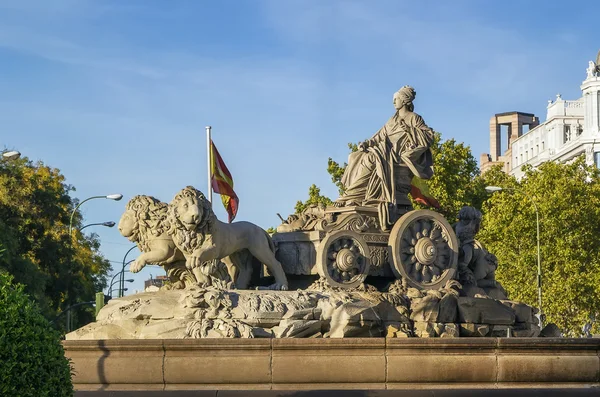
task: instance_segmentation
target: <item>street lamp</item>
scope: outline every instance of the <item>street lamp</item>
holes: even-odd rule
[[[112,299],[112,291],[113,291],[112,287],[118,282],[120,283],[121,280],[117,280],[113,282],[112,282],[109,287],[109,295]],[[126,279],[125,282],[130,283],[132,283],[136,280],[132,279]],[[113,289],[115,290],[120,290],[118,289]],[[126,291],[126,288],[125,289]]]
[[[20,158],[21,154],[19,151],[14,151],[6,151],[2,153],[2,157],[7,160],[15,160]]]
[[[110,283],[109,290],[109,292],[111,287],[115,284],[114,279],[115,281],[115,277],[119,276],[118,282],[120,283],[121,282],[121,278],[120,276],[123,272],[124,271],[120,271],[116,273],[115,273],[112,278]],[[125,264],[127,265],[135,260],[130,260],[130,261]],[[129,270],[125,271],[128,272]]]
[[[109,222],[95,223],[88,224],[78,229],[81,231],[86,228],[90,226],[94,226],[98,225],[107,227],[111,228],[115,226],[115,222],[111,221],[107,221]]]
[[[530,200],[534,207],[536,214],[536,226],[537,248],[537,278],[538,300],[538,304],[540,312],[540,321],[543,326],[544,317],[542,307],[542,280],[541,265],[540,242],[540,233],[539,212],[536,204],[532,197],[516,189],[510,188],[504,188],[496,186],[487,186],[485,188],[486,192],[493,194],[493,193],[498,192],[503,190],[516,192],[520,193],[525,197]]]
[[[135,245],[129,249],[125,254],[122,263],[121,275],[120,280],[121,280],[120,284],[120,288],[122,292],[118,296],[121,297],[125,294],[123,294],[124,290],[124,278],[125,268],[126,266],[129,262],[126,263],[126,259],[128,255],[133,249],[137,248],[137,245]]]
[[[112,289],[110,292],[110,296],[112,297],[113,290],[114,291],[119,291],[119,293],[121,293],[121,289],[119,288],[114,288],[116,289]],[[127,291],[128,289],[129,288],[124,288],[123,291]]]
[[[86,199],[80,202],[74,209],[71,214],[69,226],[69,235],[73,234],[72,233],[72,226],[74,214],[81,205],[86,202],[93,199],[108,199],[112,200],[117,201],[121,200],[123,196],[122,194],[109,194],[111,195],[101,196],[93,196]]]

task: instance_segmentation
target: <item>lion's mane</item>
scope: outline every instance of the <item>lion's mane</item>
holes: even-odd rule
[[[133,212],[136,224],[130,239],[138,244],[139,249],[143,252],[150,250],[149,241],[165,233],[168,229],[167,217],[168,213],[168,208],[167,204],[160,201],[151,196],[137,195],[128,202],[126,209]]]
[[[168,207],[168,215],[169,227],[168,234],[171,235],[175,243],[183,252],[191,253],[196,249],[202,245],[208,235],[212,233],[213,223],[216,218],[212,209],[211,204],[206,198],[203,193],[191,186],[190,185],[178,192]],[[179,201],[193,198],[198,205],[201,211],[201,217],[196,227],[192,230],[187,230],[179,218],[177,208]]]

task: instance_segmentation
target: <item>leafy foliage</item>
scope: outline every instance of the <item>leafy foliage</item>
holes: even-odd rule
[[[38,307],[24,292],[24,286],[12,284],[13,277],[5,273],[0,273],[0,395],[4,396],[39,397],[60,397],[73,395],[73,387],[71,381],[71,370],[60,341],[60,335],[41,314]]]
[[[76,204],[68,194],[75,189],[65,183],[65,179],[58,169],[48,167],[41,163],[34,164],[25,158],[17,160],[0,161],[0,244],[5,250],[0,260],[0,270],[12,274],[17,282],[23,284],[26,292],[39,304],[42,312],[50,320],[74,303],[93,300],[95,293],[103,288],[106,282],[106,275],[110,268],[110,263],[99,254],[99,242],[96,237],[86,237],[76,229],[70,237],[68,230],[70,214]],[[73,222],[76,227],[80,226],[81,216],[78,211]],[[93,318],[92,313],[86,314],[82,309],[78,315]]]
[[[436,132],[431,148],[433,156],[434,175],[427,183],[431,195],[439,201],[441,209],[437,210],[453,224],[461,207],[468,205],[480,209],[483,202],[486,198],[485,181],[479,177],[479,170],[476,159],[472,154],[469,146],[451,139],[442,142],[440,134]],[[413,200],[414,209],[427,208]]]
[[[329,158],[328,163],[327,172],[331,175],[332,181],[338,188],[340,196],[344,191],[344,187],[341,181],[343,175],[347,165],[346,163],[342,166],[331,158]],[[358,144],[348,143],[348,147],[351,153],[358,151]]]
[[[534,201],[538,208],[540,225],[540,244],[543,294],[542,305],[549,321],[558,325],[563,331],[572,336],[579,336],[583,325],[600,312],[600,248],[600,172],[593,166],[587,166],[581,158],[571,164],[548,162],[541,165],[537,170],[526,168],[525,176],[519,181],[507,176],[501,183],[489,183],[502,186],[505,190],[495,194],[484,204],[484,220],[479,237],[498,258],[499,265],[496,277],[507,290],[511,298],[537,306],[537,261],[536,214]],[[593,324],[592,332],[599,332],[598,325]],[[490,178],[487,173],[482,177]]]
[[[309,197],[305,202],[299,201],[297,202],[295,208],[296,213],[300,213],[305,210],[308,206],[317,204],[321,203],[327,206],[332,204],[332,200],[327,197],[320,194],[320,188],[314,184],[309,187]]]

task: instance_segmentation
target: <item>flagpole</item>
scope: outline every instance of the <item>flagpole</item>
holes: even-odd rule
[[[211,138],[211,126],[206,126],[207,142],[207,162],[208,184],[208,189],[207,193],[208,201],[212,204],[212,193],[211,173],[212,161]]]

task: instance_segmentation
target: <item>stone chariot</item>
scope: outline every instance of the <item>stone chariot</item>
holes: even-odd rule
[[[459,243],[451,226],[441,214],[430,210],[410,210],[401,215],[389,231],[384,231],[380,224],[377,208],[372,207],[321,208],[321,214],[308,215],[309,219],[299,218],[285,222],[272,237],[277,248],[276,257],[281,263],[286,275],[311,275],[318,274],[325,279],[330,286],[344,288],[355,288],[365,281],[366,276],[395,277],[406,281],[408,285],[420,289],[441,289],[449,279],[456,277]],[[290,231],[300,221],[315,230]]]

